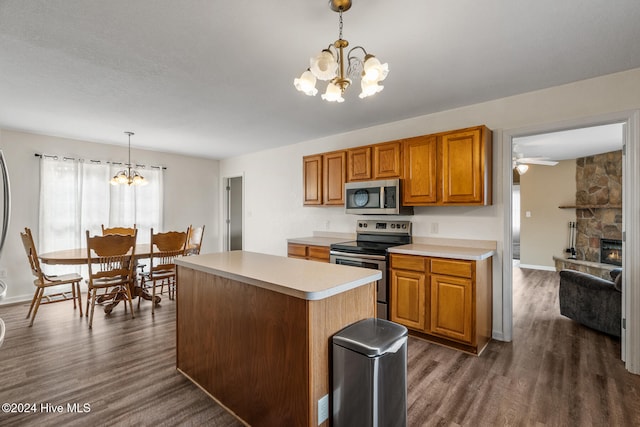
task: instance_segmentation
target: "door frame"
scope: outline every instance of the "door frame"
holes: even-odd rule
[[[640,188],[640,110],[628,110],[619,112],[527,127],[503,130],[498,136],[498,146],[502,146],[502,169],[504,237],[503,250],[503,282],[501,298],[496,295],[502,302],[502,338],[506,341],[513,341],[513,302],[512,227],[512,164],[513,138],[539,134],[623,122],[625,151],[623,158],[623,296],[622,316],[626,321],[626,327],[622,331],[622,358],[628,371],[640,375],[640,285],[640,263],[634,262],[640,255],[640,216],[636,214],[640,209],[640,194],[631,190]]]
[[[242,220],[242,248],[245,249],[245,223],[246,225],[245,216],[245,193],[246,195],[245,186],[245,176],[244,172],[239,174],[235,174],[223,177],[221,181],[222,189],[221,194],[223,195],[222,209],[222,240],[221,244],[222,246],[221,250],[224,252],[228,251],[230,235],[227,221],[229,213],[229,199],[227,189],[229,179],[238,178],[242,178],[242,210],[241,214]]]

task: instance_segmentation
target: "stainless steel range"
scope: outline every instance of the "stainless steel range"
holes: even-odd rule
[[[377,317],[388,320],[388,297],[389,289],[387,277],[388,256],[387,248],[411,243],[411,221],[385,220],[358,220],[356,241],[333,244],[330,247],[330,263],[375,269],[382,271],[382,277],[377,283]]]

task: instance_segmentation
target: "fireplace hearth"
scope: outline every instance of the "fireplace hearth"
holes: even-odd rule
[[[622,266],[622,241],[613,239],[600,239],[600,262],[603,263],[610,264],[618,266]]]

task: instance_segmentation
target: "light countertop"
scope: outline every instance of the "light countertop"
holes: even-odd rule
[[[355,240],[355,237],[337,237],[315,236],[308,236],[310,237],[291,238],[287,239],[287,242],[296,244],[311,245],[328,247],[332,244]]]
[[[407,244],[409,245],[395,246],[388,249],[389,253],[434,257],[467,260],[474,260],[479,261],[493,256],[497,253],[494,249],[486,248],[464,247],[443,245],[423,244]]]
[[[310,300],[320,300],[358,287],[381,279],[382,275],[378,270],[324,263],[244,251],[232,251],[184,257],[175,260],[177,265],[223,277],[303,299]]]

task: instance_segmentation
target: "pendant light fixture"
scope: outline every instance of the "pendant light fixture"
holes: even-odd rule
[[[131,142],[130,144],[131,136],[135,134],[129,131],[123,132],[128,135],[128,159],[127,168],[120,171],[109,181],[113,185],[125,184],[130,186],[131,185],[145,185],[149,182],[139,173],[131,168]]]
[[[325,93],[321,95],[322,99],[331,102],[344,102],[343,94],[352,81],[351,79],[360,76],[361,80],[361,88],[360,99],[379,93],[384,87],[378,83],[385,79],[388,73],[388,64],[382,64],[374,55],[368,54],[362,46],[356,46],[349,50],[345,57],[344,49],[349,46],[348,41],[342,38],[342,32],[343,26],[342,13],[350,9],[352,0],[329,0],[329,5],[332,10],[339,13],[339,39],[310,60],[310,67],[298,78],[294,79],[294,87],[308,96],[315,96],[318,92],[315,87],[317,79],[329,82]],[[358,57],[357,54],[363,54],[363,58]],[[345,74],[345,63],[347,67]]]

